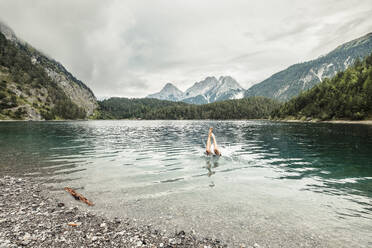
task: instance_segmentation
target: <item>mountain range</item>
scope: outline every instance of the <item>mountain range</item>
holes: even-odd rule
[[[98,102],[93,92],[82,82],[74,77],[63,65],[39,51],[16,36],[12,29],[0,22],[0,119],[21,119],[32,120],[55,119],[83,119],[91,116],[98,111]],[[357,60],[364,58],[372,53],[372,32],[364,36],[341,45],[329,53],[314,60],[293,65],[284,70],[277,73],[246,90],[231,76],[222,76],[218,78],[211,76],[195,83],[184,92],[171,83],[167,83],[160,92],[146,96],[146,97],[176,102],[180,101],[193,104],[204,104],[233,99],[240,99],[244,97],[261,96],[285,101],[312,87],[327,78],[333,77],[337,72],[344,71]]]
[[[358,59],[362,59],[369,55],[372,51],[372,33],[369,34],[341,45],[329,53],[314,60],[293,65],[282,71],[276,73],[267,79],[255,85],[254,85],[245,92],[245,97],[256,96],[263,96],[283,101],[289,100],[291,98],[298,95],[301,92],[311,88],[320,82],[325,78],[331,78],[338,72],[346,70],[351,65]]]
[[[176,101],[181,101],[196,104],[203,104],[230,99],[239,99],[245,97],[262,96],[283,101],[289,100],[291,98],[300,94],[301,92],[309,89],[320,82],[325,78],[331,78],[338,72],[346,70],[351,65],[358,59],[362,59],[369,55],[372,51],[372,33],[369,34],[341,45],[327,54],[316,59],[306,62],[293,65],[284,70],[274,74],[260,83],[254,85],[246,91],[241,87],[237,81],[229,76],[225,77],[220,77],[218,80],[214,77],[208,77],[204,80],[196,83],[190,88],[183,92],[171,83],[167,83],[159,93],[148,95],[147,98],[155,98],[163,100]]]
[[[243,98],[245,90],[235,79],[230,76],[222,76],[218,79],[213,76],[212,77],[208,77],[201,81],[196,83],[184,92],[183,92],[171,83],[167,83],[160,92],[153,94],[148,95],[147,98],[154,98],[162,100],[175,101],[182,101],[187,103],[196,104],[205,104],[220,101],[231,99],[239,99]]]

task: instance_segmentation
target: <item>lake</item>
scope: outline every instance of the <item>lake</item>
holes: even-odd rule
[[[134,219],[140,224],[151,224],[172,233],[176,230],[195,231],[199,234],[221,239],[234,247],[242,243],[252,244],[256,243],[264,247],[372,247],[372,126],[347,124],[305,123],[285,123],[265,121],[74,121],[70,122],[0,122],[0,174],[31,176],[49,179],[48,186],[61,197],[71,198],[61,189],[66,186],[72,186],[95,203],[94,209],[106,215]],[[213,128],[222,153],[220,158],[203,155],[209,127]]]

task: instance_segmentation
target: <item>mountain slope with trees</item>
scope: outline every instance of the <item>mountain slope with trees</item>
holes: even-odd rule
[[[311,88],[326,78],[330,78],[336,75],[337,72],[344,71],[358,59],[363,59],[371,53],[372,49],[372,33],[367,34],[367,35],[341,45],[329,53],[314,60],[293,65],[282,71],[276,73],[267,79],[258,84],[254,85],[245,92],[245,97],[258,96],[263,96],[284,101],[288,100],[293,97],[299,95],[301,92]]]
[[[36,120],[63,119],[84,119],[93,114],[98,105],[95,97],[93,93],[85,84],[78,80],[59,63],[49,58],[26,43],[18,39],[10,28],[0,22],[0,119]]]
[[[70,99],[47,74],[42,66],[32,63],[25,51],[18,49],[10,40],[9,42],[1,32],[0,35],[0,119],[54,119],[58,118],[63,119],[78,119],[85,118],[86,112],[74,103]]]
[[[362,61],[357,60],[354,65],[343,72],[339,72],[336,76],[331,79],[326,79],[321,83],[309,90],[302,93],[298,96],[285,103],[280,109],[276,110],[274,116],[281,118],[289,118],[304,119],[315,118],[323,120],[336,119],[348,119],[359,120],[368,118],[372,118],[372,54]]]

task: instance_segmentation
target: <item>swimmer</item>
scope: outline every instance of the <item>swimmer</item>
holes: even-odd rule
[[[213,130],[212,126],[209,130],[208,139],[207,138],[206,153],[207,155],[211,155],[212,154],[211,149],[211,138],[212,136],[214,147],[214,154],[218,156],[221,156],[221,154],[219,150],[218,149],[217,143],[214,135],[212,132]]]

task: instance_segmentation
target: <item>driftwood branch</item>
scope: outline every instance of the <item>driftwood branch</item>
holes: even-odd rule
[[[85,203],[90,206],[91,206],[95,205],[86,198],[82,195],[78,193],[74,190],[72,188],[66,187],[63,189],[68,192],[77,200],[79,200]]]

